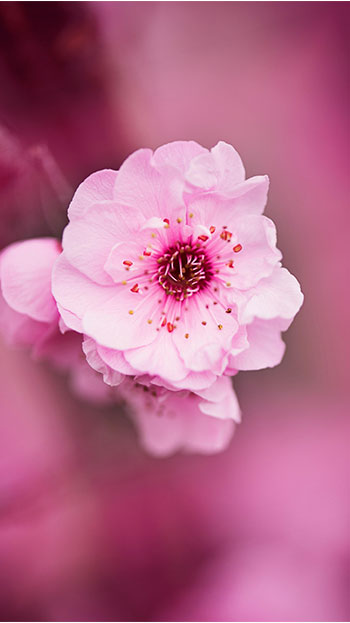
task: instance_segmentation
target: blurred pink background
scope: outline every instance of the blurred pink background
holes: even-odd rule
[[[73,396],[64,377],[31,360],[27,353],[0,345],[0,620],[30,620],[303,621],[346,621],[349,617],[349,457],[348,272],[350,133],[349,98],[349,5],[341,2],[193,2],[0,3],[0,9],[0,173],[1,247],[19,239],[43,235],[61,235],[67,205],[76,185],[94,169],[118,166],[131,151],[179,139],[193,139],[210,148],[220,139],[233,144],[243,158],[248,176],[267,173],[272,183],[266,212],[276,223],[285,265],[298,277],[305,295],[305,304],[285,337],[288,352],[279,368],[238,374],[235,385],[244,417],[227,452],[211,457],[177,455],[169,459],[152,459],[141,450],[130,422],[113,407],[98,408]]]

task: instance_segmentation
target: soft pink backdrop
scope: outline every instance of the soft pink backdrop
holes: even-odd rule
[[[299,278],[305,295],[305,304],[286,336],[287,352],[278,369],[238,374],[235,383],[244,418],[228,451],[216,457],[178,456],[164,460],[151,459],[141,451],[130,423],[112,408],[98,409],[72,396],[64,378],[31,361],[26,354],[1,345],[0,443],[0,620],[283,620],[348,620],[349,540],[348,305],[349,157],[349,10],[346,3],[239,3],[3,3],[0,9],[1,85],[0,154],[1,246],[24,237],[61,234],[71,190],[92,170],[118,166],[130,151],[143,146],[155,147],[173,139],[195,139],[209,148],[221,138],[235,145],[245,162],[248,175],[267,173],[272,179],[267,214],[276,222],[285,265]]]

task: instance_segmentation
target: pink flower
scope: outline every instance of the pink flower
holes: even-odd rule
[[[85,398],[101,404],[111,402],[111,391],[102,381],[101,377],[87,364],[82,349],[82,336],[74,331],[68,331],[63,334],[59,328],[60,318],[55,300],[51,292],[51,276],[53,264],[61,252],[61,246],[58,240],[51,238],[41,238],[14,243],[2,251],[0,258],[0,329],[7,342],[13,345],[30,347],[34,359],[49,361],[56,369],[69,373],[70,382],[75,392]],[[114,376],[114,384],[123,377],[115,371]]]
[[[15,345],[22,345],[31,346],[35,355],[39,355],[58,327],[59,316],[56,304],[51,292],[51,274],[53,265],[61,251],[60,243],[54,238],[42,238],[13,243],[2,251],[0,258],[0,275],[1,289],[0,293],[1,321],[1,330],[7,341]]]
[[[239,421],[240,413],[238,403],[229,378],[223,376],[217,380],[211,388],[202,392],[202,397],[193,393],[181,391],[171,391],[152,385],[144,385],[126,380],[117,388],[118,395],[126,401],[130,415],[139,432],[141,442],[147,451],[155,455],[164,456],[180,450],[190,452],[213,453],[221,451],[226,448],[234,432],[235,422]]]
[[[51,274],[53,265],[61,250],[58,241],[48,238],[15,243],[6,248],[0,256],[1,306],[1,330],[12,344],[30,347],[34,357],[48,361],[57,369],[68,373],[68,378],[74,392],[85,399],[100,404],[113,404],[117,406],[126,401],[131,416],[141,436],[141,441],[146,449],[154,454],[165,455],[181,449],[208,453],[222,450],[228,443],[234,431],[234,420],[239,421],[239,407],[229,377],[222,377],[211,387],[195,395],[182,391],[168,391],[162,387],[150,386],[150,376],[144,375],[135,381],[130,378],[117,388],[125,376],[112,369],[100,358],[94,341],[90,338],[84,339],[84,354],[82,348],[82,335],[66,328],[60,319],[56,304],[51,293]]]
[[[220,141],[210,152],[194,142],[175,142],[155,150],[141,149],[130,156],[117,172],[106,170],[93,174],[79,186],[69,208],[70,222],[63,235],[63,251],[53,270],[53,292],[63,319],[67,326],[88,336],[95,342],[98,355],[109,368],[127,375],[149,374],[153,381],[168,388],[197,391],[211,386],[220,375],[233,373],[239,369],[252,369],[276,365],[282,358],[284,347],[280,333],[287,328],[303,301],[297,280],[280,264],[281,254],[276,248],[276,234],[274,224],[263,215],[268,189],[268,177],[258,176],[246,180],[241,159],[232,147]]]
[[[213,453],[221,451],[227,446],[233,434],[235,426],[240,420],[240,409],[230,378],[221,375],[208,389],[198,390],[196,394],[185,390],[172,391],[156,384],[148,374],[134,378],[126,377],[115,389],[115,401],[125,403],[127,410],[139,433],[141,442],[147,451],[158,456],[164,456],[180,450],[190,452]],[[102,374],[106,384],[115,385],[113,376],[115,372],[106,365],[99,355],[94,342],[91,338],[85,338],[83,348],[88,362],[94,369]]]

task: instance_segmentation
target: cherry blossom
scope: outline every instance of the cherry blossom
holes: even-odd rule
[[[77,189],[68,211],[70,222],[63,234],[63,252],[55,265],[53,273],[53,292],[63,319],[67,326],[86,335],[94,341],[99,356],[110,369],[129,376],[150,375],[154,382],[168,388],[197,391],[210,386],[223,374],[233,374],[240,369],[253,369],[276,365],[281,359],[285,350],[280,331],[286,330],[303,301],[298,282],[281,264],[281,253],[276,247],[276,232],[273,222],[262,214],[266,203],[268,187],[268,176],[257,176],[246,180],[242,161],[233,147],[220,141],[210,152],[193,141],[171,143],[155,150],[140,149],[124,161],[119,171],[104,170],[91,175]]]

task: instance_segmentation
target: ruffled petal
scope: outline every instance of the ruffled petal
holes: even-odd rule
[[[235,186],[243,182],[245,178],[245,170],[241,158],[235,149],[230,145],[221,141],[209,152],[203,153],[192,160],[186,175],[187,182],[199,190],[207,191],[214,190],[224,195],[229,194],[235,191]]]
[[[91,338],[85,337],[83,341],[82,348],[84,353],[86,357],[87,363],[96,371],[102,375],[104,381],[107,385],[114,386],[118,385],[124,380],[124,375],[112,369],[107,365],[105,363],[100,356],[97,349],[96,344]]]
[[[285,344],[281,337],[281,330],[283,326],[279,319],[267,320],[262,320],[255,318],[252,323],[246,326],[248,344],[247,348],[230,359],[230,365],[239,370],[257,370],[278,365],[282,360],[285,350]]]
[[[180,450],[209,454],[221,451],[228,445],[234,430],[234,422],[229,419],[220,419],[204,414],[199,407],[201,399],[193,394],[184,397],[181,392],[168,392],[165,399],[159,400],[157,396],[153,397],[151,392],[144,391],[141,387],[126,395],[131,399],[131,416],[139,431],[141,442],[147,451],[157,456],[165,456]]]
[[[97,352],[103,362],[113,370],[117,371],[124,375],[129,375],[133,376],[137,375],[141,372],[133,367],[125,360],[124,352],[107,348],[96,344]]]
[[[166,167],[171,167],[176,168],[184,176],[190,165],[192,160],[202,154],[209,154],[208,150],[203,147],[194,141],[174,141],[156,149],[153,156],[153,163],[158,170],[162,171]]]
[[[225,353],[229,352],[232,340],[238,329],[238,323],[232,314],[227,314],[221,305],[214,306],[210,294],[203,294],[193,297],[188,302],[188,310],[184,312],[174,332],[174,342],[182,359],[189,370],[198,372],[206,370],[210,370],[216,374],[222,374],[225,364]]]
[[[69,263],[66,258],[63,252],[57,260],[54,266],[52,274],[52,292],[58,304],[59,311],[64,321],[69,328],[78,331],[82,331],[81,321],[86,310],[91,306],[103,304],[113,295],[115,285],[111,287],[96,284]]]
[[[276,247],[276,230],[272,221],[264,216],[251,215],[243,218],[237,219],[232,240],[232,248],[239,244],[242,247],[240,251],[231,255],[234,257],[234,265],[233,269],[226,268],[221,272],[222,276],[227,278],[234,288],[246,290],[257,284],[259,280],[270,275],[281,259],[281,253]]]
[[[198,223],[209,227],[214,225],[217,230],[227,227],[233,231],[237,218],[253,214],[258,215],[262,214],[266,204],[269,184],[269,180],[267,176],[255,176],[235,186],[229,197],[222,195],[215,190],[204,194],[200,194],[189,196],[188,201],[187,213],[191,216],[191,226]]]
[[[20,346],[32,346],[45,335],[46,335],[49,329],[49,325],[32,319],[28,316],[15,311],[5,300],[0,290],[0,328],[1,334],[4,339],[9,345]]]
[[[166,328],[162,328],[157,335],[157,339],[153,341],[149,344],[140,348],[125,351],[125,359],[135,368],[150,375],[157,375],[161,378],[169,382],[178,381],[185,378],[188,373],[188,369],[180,357],[174,343],[173,334],[168,332]]]
[[[250,323],[254,317],[265,319],[281,318],[286,320],[283,325],[283,330],[287,329],[291,321],[299,310],[303,302],[303,295],[298,282],[294,276],[286,269],[279,266],[275,268],[271,276],[261,280],[247,295],[247,302],[244,306],[241,313],[241,322],[244,324]]]
[[[154,315],[154,302],[153,297],[141,296],[126,289],[122,286],[114,285],[109,295],[103,292],[100,301],[94,303],[91,299],[82,319],[84,333],[93,338],[99,345],[118,350],[127,350],[136,346],[141,347],[151,343],[159,336],[156,327],[156,322],[152,323],[147,322]]]
[[[152,383],[156,385],[163,386],[171,390],[188,390],[195,393],[199,390],[205,389],[211,386],[215,381],[217,377],[211,370],[206,370],[201,372],[189,372],[186,377],[177,381],[173,381],[170,383],[168,383],[163,379],[157,376],[152,378]]]
[[[80,184],[73,197],[68,210],[68,216],[71,221],[81,217],[85,214],[90,207],[98,202],[112,200],[114,198],[113,194],[117,175],[117,171],[106,169],[93,173]]]
[[[148,149],[140,149],[127,158],[120,168],[115,187],[115,199],[122,204],[135,208],[147,219],[155,216],[172,219],[185,217],[185,208],[182,196],[184,182],[175,168],[169,167],[159,172],[153,163],[153,152]]]
[[[138,214],[133,210],[108,201],[90,205],[88,212],[84,215],[84,219],[74,220],[65,228],[63,235],[63,248],[67,259],[72,265],[94,281],[101,284],[110,284],[114,282],[104,267],[111,250],[116,243],[131,240],[134,236],[138,221]]]
[[[206,399],[199,403],[199,409],[204,413],[213,417],[223,419],[231,419],[238,423],[241,421],[241,414],[239,404],[233,388],[231,379],[226,376],[223,377],[219,377],[215,383],[208,389],[197,393],[203,398]]]
[[[4,298],[13,309],[37,321],[50,323],[58,317],[57,307],[51,293],[51,272],[54,263],[60,253],[60,247],[58,241],[52,238],[42,238],[15,243],[6,248],[1,255],[1,285]]]
[[[153,253],[153,249],[147,247],[147,243],[151,242],[145,233],[137,237],[137,241],[129,240],[129,242],[124,242],[116,243],[111,250],[105,263],[104,268],[113,281],[117,283],[144,275],[146,270],[149,270],[149,260]],[[148,255],[146,256],[142,253],[145,251]]]

